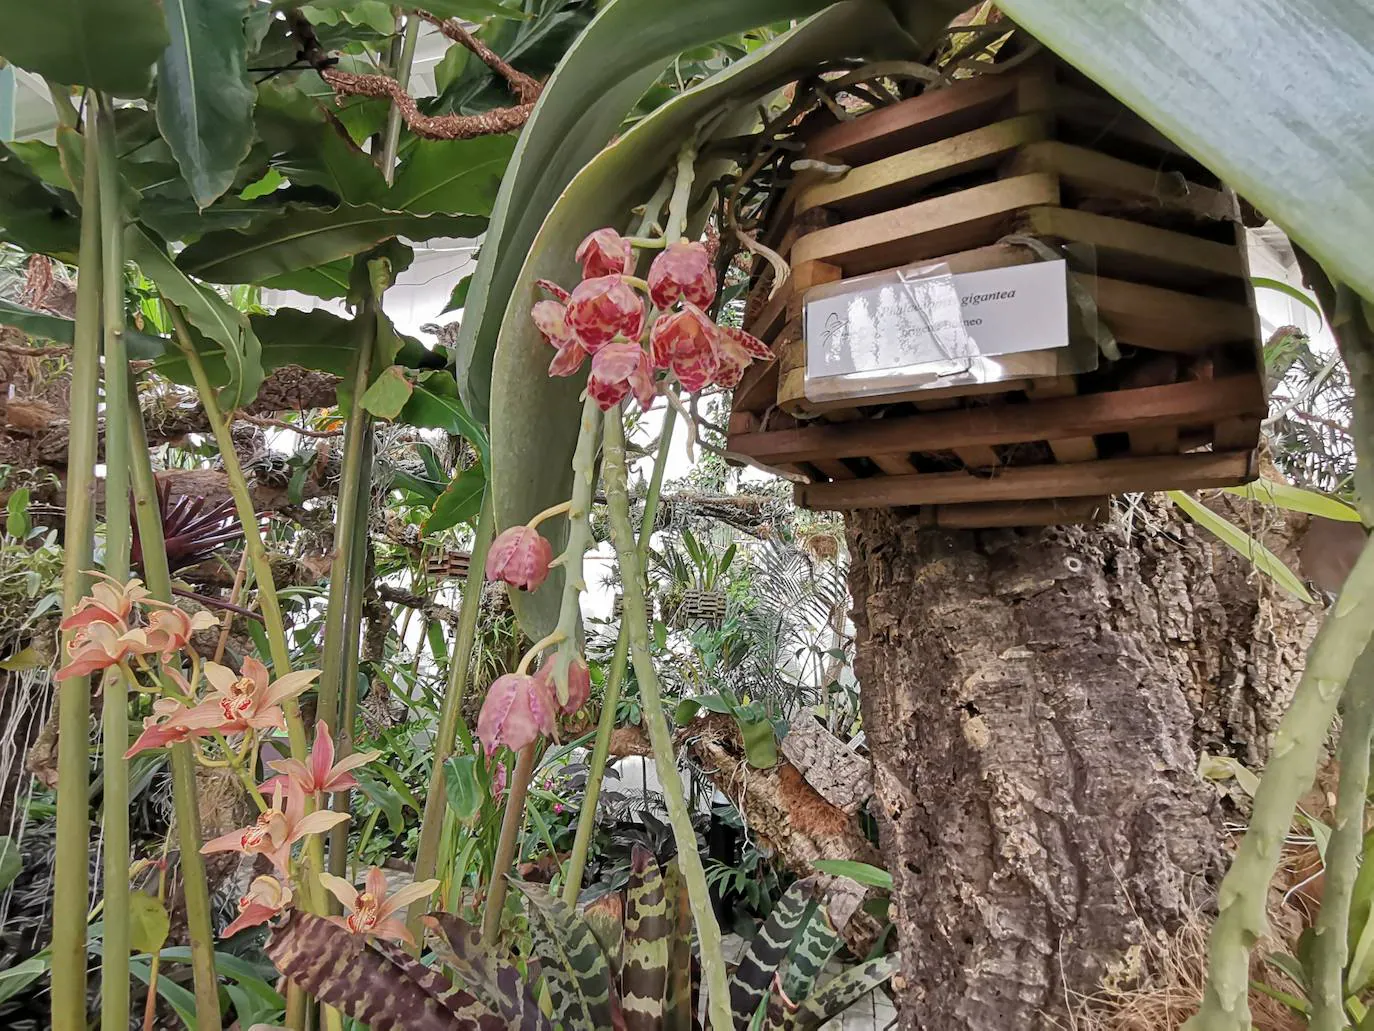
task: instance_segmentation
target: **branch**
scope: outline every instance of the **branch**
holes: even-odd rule
[[[474,36],[456,19],[444,19],[424,10],[418,10],[418,16],[436,26],[444,36],[468,49],[508,83],[521,105],[534,104],[543,88],[537,80],[515,69],[492,50],[482,41]]]
[[[355,74],[331,68],[320,72],[322,78],[334,89],[337,96],[365,96],[393,100],[408,128],[418,136],[429,139],[460,140],[509,132],[522,127],[534,108],[533,102],[512,107],[496,109],[479,114],[430,116],[419,111],[415,101],[394,78],[377,74]]]

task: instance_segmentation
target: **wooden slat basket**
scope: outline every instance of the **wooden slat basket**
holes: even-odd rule
[[[808,479],[795,490],[799,505],[819,510],[912,506],[929,525],[972,527],[1087,521],[1104,515],[1112,493],[1238,485],[1254,478],[1259,429],[1267,406],[1256,314],[1236,199],[1201,166],[1123,106],[1057,60],[1041,54],[1014,69],[975,76],[854,117],[809,129],[804,166],[848,166],[837,179],[799,173],[772,211],[767,239],[791,265],[792,275],[774,294],[769,266],[758,262],[745,327],[773,347],[778,361],[750,369],[734,393],[728,448]],[[918,262],[942,263],[954,274],[1031,263],[1047,256],[1025,236],[1059,251],[1092,254],[1091,271],[1068,267],[1116,344],[1117,357],[1077,375],[1044,375],[821,401],[807,400],[802,315],[808,289]]]

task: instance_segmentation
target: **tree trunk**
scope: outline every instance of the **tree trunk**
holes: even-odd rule
[[[947,1030],[1066,1026],[1066,1001],[1095,993],[1109,967],[1153,930],[1171,928],[1204,899],[1224,860],[1217,789],[1195,776],[1201,752],[1228,754],[1254,765],[1296,684],[1302,655],[1321,613],[1296,602],[1215,540],[1149,499],[1107,526],[954,533],[925,529],[889,510],[850,513],[848,527],[863,718],[874,762],[875,798],[885,856],[895,881],[895,916],[904,960],[897,985],[902,1027]],[[1266,512],[1258,533],[1297,569],[1297,540],[1308,520]],[[1234,522],[1252,522],[1257,514],[1226,497],[1220,504]]]

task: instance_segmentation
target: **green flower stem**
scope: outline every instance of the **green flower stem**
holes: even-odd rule
[[[681,240],[686,227],[691,190],[694,181],[697,150],[695,136],[686,142],[679,151],[673,189],[668,204],[668,212],[665,238],[669,243]]]
[[[389,186],[394,180],[396,162],[402,123],[402,114],[399,107],[393,102],[389,111],[380,163],[380,168]],[[413,14],[407,15],[400,55],[396,67],[394,77],[404,89],[408,89],[418,38],[420,19]]]
[[[130,487],[129,437],[125,423],[130,406],[130,390],[124,334],[122,220],[112,109],[107,97],[95,95],[89,130],[97,140],[98,168],[87,167],[87,175],[97,177],[102,250],[101,265],[104,359],[106,489],[105,494],[105,572],[121,582],[129,579],[131,542],[129,497]],[[106,910],[101,965],[101,1025],[107,1031],[127,1028],[130,1003],[129,957],[130,953],[130,890],[129,767],[124,755],[129,746],[128,692],[133,680],[126,669],[116,669],[104,678],[102,715],[103,833],[103,892]]]
[[[334,529],[334,556],[331,566],[322,653],[322,670],[318,685],[318,715],[329,723],[336,741],[351,740],[351,726],[343,726],[342,717],[345,695],[356,693],[356,677],[349,678],[349,672],[356,664],[359,634],[354,612],[360,612],[366,576],[366,549],[358,547],[359,533],[366,533],[366,517],[371,485],[371,418],[361,404],[371,376],[376,340],[376,300],[370,293],[357,318],[364,320],[364,335],[351,372],[351,400],[347,415]],[[330,832],[329,869],[336,877],[345,875],[347,825]],[[337,908],[331,897],[324,899],[331,912]],[[346,793],[341,804],[348,807]]]
[[[481,939],[484,946],[495,944],[499,934],[508,881],[507,874],[513,863],[523,819],[528,789],[534,770],[538,742],[536,740],[521,750],[510,786],[483,916]]]
[[[179,742],[169,748],[175,820],[178,834],[179,859],[190,944],[198,1027],[217,1031],[221,1028],[210,903],[203,858],[199,850],[202,842],[193,750],[189,742]],[[145,581],[152,596],[170,604],[173,599],[160,510],[148,442],[140,408],[132,403],[125,414],[131,461],[130,469]],[[137,397],[137,391],[131,389],[130,396]]]
[[[449,674],[440,708],[438,725],[432,745],[432,766],[417,850],[415,881],[423,881],[433,877],[437,868],[447,803],[445,763],[453,752],[466,689],[480,611],[484,570],[495,524],[491,492],[488,485],[479,515],[459,612],[459,621],[449,659]],[[410,909],[409,928],[420,941],[419,906]]]
[[[566,702],[568,695],[568,672],[571,663],[580,656],[578,633],[581,620],[580,598],[585,589],[585,553],[593,544],[590,517],[596,482],[595,461],[601,434],[602,412],[589,393],[584,400],[578,441],[572,462],[574,477],[573,493],[567,508],[569,528],[567,546],[554,563],[563,567],[564,583],[557,629],[563,636],[554,659],[554,679],[560,703]]]
[[[629,516],[624,430],[620,410],[617,406],[605,421],[604,478],[612,535],[623,579],[623,622],[628,628],[631,654],[640,691],[645,725],[653,748],[655,764],[678,851],[678,860],[697,930],[704,981],[707,987],[709,1023],[717,1031],[730,1031],[733,1023],[720,930],[711,906],[709,892],[677,764],[650,647],[648,617],[638,551]]]
[[[611,736],[614,730],[629,649],[629,638],[622,620],[602,699],[602,708],[589,765],[588,778],[563,888],[563,902],[574,907],[580,893],[592,837],[595,831],[597,807],[609,754]],[[665,412],[660,432],[658,449],[649,485],[636,549],[642,565],[646,558],[673,433],[676,411],[670,407]]]
[[[73,677],[63,680],[57,687],[59,715],[57,822],[52,947],[51,1023],[55,1031],[85,1031],[86,939],[89,882],[88,873],[90,825],[88,791],[91,770],[89,758],[90,678]],[[81,232],[71,386],[63,577],[63,612],[70,613],[88,590],[93,554],[93,503],[97,449],[97,392],[101,349],[99,188],[96,175],[89,175],[83,183]],[[89,169],[98,165],[97,133],[87,130],[84,163]],[[64,634],[63,655],[71,637]]]
[[[1374,646],[1367,646],[1354,667],[1344,694],[1344,717],[1339,746],[1340,773],[1334,827],[1325,855],[1325,882],[1313,949],[1313,985],[1309,1031],[1336,1031],[1349,1025],[1344,1005],[1344,973],[1348,958],[1347,928],[1364,835],[1364,819],[1369,776],[1371,737],[1374,733]]]

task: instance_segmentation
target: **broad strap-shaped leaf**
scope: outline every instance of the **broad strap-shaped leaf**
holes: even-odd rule
[[[485,228],[486,219],[478,216],[416,216],[391,212],[369,204],[332,209],[290,206],[283,214],[243,231],[224,231],[208,233],[177,256],[178,266],[190,275],[215,283],[257,283],[361,253],[388,239],[401,235],[418,242],[441,236],[474,237]]]
[[[512,1027],[525,1031],[553,1031],[552,1025],[540,1009],[530,979],[525,978],[514,964],[483,945],[478,930],[452,913],[434,913],[423,918],[422,922],[432,932],[429,941],[437,957],[453,970],[461,983]]]
[[[555,1024],[569,1030],[601,1031],[612,1026],[611,972],[594,933],[575,911],[540,886],[513,879],[512,883],[526,898],[534,952],[541,960]]]
[[[218,294],[188,277],[168,255],[163,245],[149,236],[146,230],[136,224],[127,235],[128,251],[143,272],[153,281],[164,298],[182,309],[190,323],[223,349],[222,355],[226,371],[226,381],[220,392],[220,404],[227,410],[244,407],[255,398],[264,376],[260,342],[245,315],[231,306]]]
[[[691,1031],[693,1024],[692,958],[694,933],[694,925],[690,909],[690,899],[676,858],[664,866],[665,897],[673,923],[669,950],[668,981],[665,993],[664,1031]]]
[[[8,325],[19,329],[29,336],[69,344],[73,343],[75,324],[72,319],[34,310],[0,299],[0,325]],[[157,336],[130,329],[124,333],[130,356],[139,359],[157,358],[170,345],[169,341]]]
[[[397,171],[394,184],[379,201],[386,209],[417,214],[431,213],[489,215],[493,208],[503,175],[516,144],[515,137],[507,135],[493,135],[464,140],[420,140],[411,146]]]
[[[147,92],[152,80],[152,69],[168,42],[168,32],[159,0],[0,0],[0,56],[54,84],[83,85],[121,96],[141,96]]]
[[[446,370],[427,370],[416,377],[412,394],[399,416],[400,422],[421,428],[441,429],[448,433],[461,436],[474,445],[486,463],[489,444],[487,432],[471,415],[461,401],[453,375]]]
[[[323,918],[296,911],[270,936],[265,950],[279,971],[309,993],[377,1031],[498,1031],[506,1026],[498,1016],[484,1009],[474,1010],[475,998],[456,988],[438,971],[425,967],[399,950],[380,949]]]
[[[1071,0],[1013,0],[999,5],[1018,23],[1170,137],[1306,248],[1333,276],[1349,283],[1367,299],[1374,299],[1374,268],[1367,256],[1374,225],[1374,134],[1350,131],[1350,125],[1367,125],[1367,90],[1350,88],[1355,75],[1366,82],[1373,61],[1374,9],[1367,4],[1335,4],[1319,0],[1295,0],[1258,7],[1232,2],[1157,4]],[[1295,48],[1313,53],[1313,61],[1292,61]]]
[[[502,293],[508,295],[490,380],[493,453],[490,471],[497,526],[514,525],[569,497],[583,378],[548,376],[549,349],[528,315],[537,297],[536,280],[543,278],[571,286],[582,278],[573,252],[586,233],[603,226],[625,226],[633,207],[645,203],[702,119],[729,101],[739,102],[737,123],[716,130],[723,135],[749,132],[753,98],[776,88],[788,75],[810,73],[823,60],[842,57],[919,57],[918,48],[879,0],[850,0],[836,5],[728,66],[724,71],[656,109],[582,168],[557,198],[531,244],[522,227],[530,212],[521,214],[518,236],[501,238],[495,213],[470,290],[458,344],[457,366],[466,373],[466,393],[481,418],[479,353],[462,350],[472,344],[473,316],[481,319],[482,349]],[[628,13],[654,7],[664,25],[679,23],[679,11],[690,24],[678,27],[684,47],[711,17],[743,19],[763,9],[749,0],[730,0],[731,13],[706,0],[687,5],[618,0],[602,10],[545,89],[540,105],[551,104],[563,72],[597,29]],[[557,625],[564,571],[559,567],[535,592],[512,592],[511,603],[525,633],[538,640]],[[497,290],[488,295],[481,276],[494,247],[508,261],[517,255],[524,260],[524,268]],[[538,128],[528,125],[503,187],[528,175]],[[556,552],[563,546],[567,523],[558,519],[547,534]],[[720,163],[707,162],[699,177],[703,183],[727,171]],[[657,45],[659,28],[645,24],[639,30]],[[596,60],[613,65],[621,58],[603,51]],[[567,153],[580,153],[581,140],[569,139]],[[560,168],[565,157],[561,148],[550,169]]]
[[[156,118],[197,204],[203,208],[221,196],[234,180],[239,164],[249,152],[254,130],[252,115],[256,95],[246,73],[246,6],[239,0],[162,0],[171,41],[158,61]]]
[[[494,354],[507,304],[521,279],[520,269],[549,210],[576,174],[620,131],[624,118],[675,56],[684,51],[757,26],[801,17],[827,6],[827,0],[617,0],[604,6],[571,46],[548,81],[520,137],[499,194],[469,294],[469,301],[457,348],[464,400],[479,419],[487,419],[490,409]],[[656,167],[644,169],[646,179],[672,159],[680,134],[650,161]],[[628,210],[616,204],[613,216],[596,218],[590,228],[621,222]]]
[[[621,1005],[628,1031],[660,1031],[663,1019],[673,918],[668,908],[662,872],[651,852],[636,844],[632,853],[631,871],[626,893],[625,952],[621,977]]]
[[[1298,576],[1276,555],[1261,542],[1184,491],[1168,491],[1168,497],[1195,521],[1240,555],[1246,558],[1278,585],[1302,602],[1311,604],[1314,600]]]
[[[610,891],[583,907],[581,915],[597,939],[617,984],[622,970],[625,947],[625,901],[620,891]]]
[[[746,1031],[755,1014],[768,997],[775,978],[789,954],[798,929],[809,920],[817,907],[814,879],[808,878],[794,883],[784,894],[749,944],[730,980],[731,1004],[737,1031]]]
[[[900,953],[893,953],[850,968],[826,983],[823,987],[800,1002],[797,1009],[789,1014],[783,1025],[789,1031],[812,1031],[843,1012],[860,999],[886,982],[900,969]]]
[[[810,994],[816,979],[841,946],[841,937],[833,925],[825,905],[817,903],[794,936],[786,967],[782,972],[782,990],[786,998],[797,1000]]]

